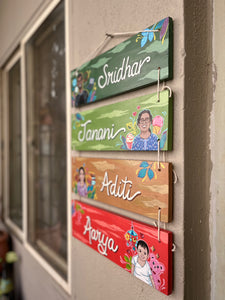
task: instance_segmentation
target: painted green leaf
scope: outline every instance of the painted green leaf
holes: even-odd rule
[[[125,255],[124,254],[124,258],[126,262],[129,262],[129,258]]]
[[[77,204],[76,206],[76,210],[78,210],[78,212],[81,208],[80,205]]]
[[[129,270],[131,270],[131,268],[130,264],[126,264],[126,268]]]

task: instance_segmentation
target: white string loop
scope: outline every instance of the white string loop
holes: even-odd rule
[[[159,208],[158,211],[158,240],[160,243],[160,228],[161,214],[161,208]]]
[[[160,139],[158,139],[158,152],[157,150],[158,154],[158,171],[162,170],[160,168]]]
[[[106,33],[106,35],[112,37],[127,36],[134,35],[142,32],[140,31],[131,31],[133,32],[128,32],[112,33]],[[159,29],[155,30],[145,29],[147,30],[142,31],[145,32],[157,32],[161,31]]]
[[[160,91],[167,90],[165,89],[169,90],[169,99],[172,95],[172,90],[169,86],[165,85],[165,82],[163,82],[162,90]]]
[[[90,54],[86,60],[87,61],[94,58],[99,55],[102,51],[102,50],[108,43],[111,40],[112,36],[110,35],[106,35],[105,39],[101,42],[99,46]]]
[[[102,51],[102,50],[111,39],[115,37],[129,36],[143,32],[159,32],[160,30],[161,29],[154,30],[146,29],[148,30],[140,31],[125,32],[115,33],[105,33],[105,38],[95,50],[90,54],[86,60],[87,61],[94,58],[99,55]]]
[[[178,177],[174,169],[172,170],[174,178],[173,183],[176,184],[178,180]]]
[[[160,98],[159,93],[160,93],[159,89],[160,79],[160,66],[158,69],[158,75],[157,88],[157,102],[160,102]]]
[[[172,247],[171,251],[174,252],[176,251],[176,247],[175,243],[173,243],[173,247]]]

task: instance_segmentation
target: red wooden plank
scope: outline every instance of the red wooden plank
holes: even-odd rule
[[[160,229],[159,242],[158,237],[158,228],[132,220],[75,200],[72,200],[72,230],[73,236],[99,253],[112,261],[128,272],[132,273],[138,278],[142,280],[159,291],[167,295],[171,294],[172,290],[172,232]]]

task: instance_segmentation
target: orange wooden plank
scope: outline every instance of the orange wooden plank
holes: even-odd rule
[[[130,160],[123,160],[107,159],[72,157],[72,191],[82,197],[85,197],[111,205],[155,219],[158,219],[158,210],[161,209],[161,221],[168,222],[172,220],[172,163],[160,162],[160,169],[158,169],[158,162]]]

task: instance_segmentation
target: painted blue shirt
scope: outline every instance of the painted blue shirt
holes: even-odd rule
[[[151,134],[148,139],[144,139],[139,136],[141,135],[136,136],[134,139],[132,146],[132,150],[154,150],[158,150],[158,139],[156,135],[152,133]]]

